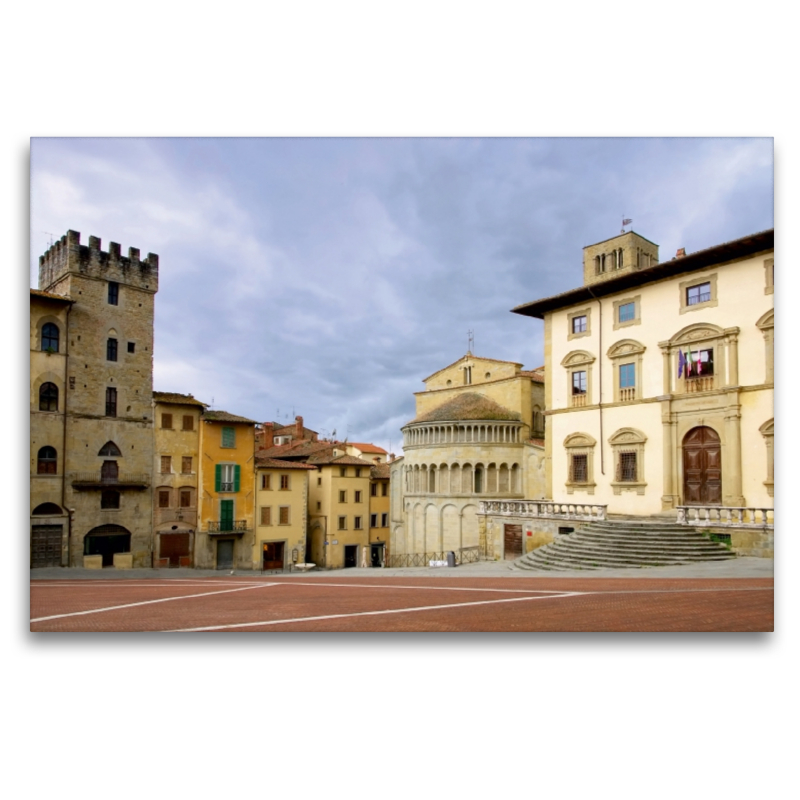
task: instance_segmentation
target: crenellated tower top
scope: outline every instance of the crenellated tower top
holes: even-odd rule
[[[80,244],[80,232],[69,230],[39,258],[39,289],[45,292],[68,273],[116,282],[154,293],[158,291],[159,256],[150,252],[144,260],[140,260],[140,249],[129,247],[127,257],[121,255],[121,245],[110,241],[108,252],[102,251],[100,238],[90,235],[88,246]]]

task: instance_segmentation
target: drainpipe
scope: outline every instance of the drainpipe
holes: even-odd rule
[[[71,309],[71,305],[68,305],[67,310],[64,341],[65,343],[65,365],[64,374],[65,378],[64,387],[64,404],[63,408],[64,420],[62,428],[62,471],[61,504],[62,509],[66,509],[66,429],[68,418],[67,409],[69,378],[69,337],[70,333],[69,316]],[[71,562],[71,544],[72,522],[72,513],[68,512],[67,521],[67,559],[66,566],[69,567]]]
[[[602,379],[603,372],[602,349],[602,301],[592,293],[591,286],[587,286],[589,293],[598,303],[598,313],[599,319],[598,323],[599,339],[598,349],[599,349],[598,387],[599,399],[598,405],[600,438],[600,444],[601,474],[605,476],[604,461],[604,443],[603,428]]]

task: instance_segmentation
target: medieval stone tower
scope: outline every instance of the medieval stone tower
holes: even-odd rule
[[[34,354],[42,337],[34,320],[34,295],[32,291],[31,448],[32,460],[44,444],[57,451],[57,471],[61,477],[61,494],[50,502],[61,506],[65,521],[63,564],[82,565],[84,555],[102,556],[104,565],[110,565],[117,554],[119,563],[132,562],[132,566],[150,566],[152,546],[153,382],[154,300],[158,287],[158,256],[151,253],[143,261],[137,248],[129,248],[127,257],[121,255],[119,243],[110,242],[108,252],[102,251],[100,239],[90,235],[88,246],[80,244],[80,233],[70,230],[39,259],[39,290],[50,297],[59,296],[72,301],[55,350],[66,362],[61,379],[48,381],[50,395],[43,402],[36,394],[41,391],[42,376],[34,373]],[[63,440],[43,442],[55,436],[45,419],[55,413],[63,420]],[[45,499],[32,492],[32,527],[36,513],[35,504]]]
[[[584,286],[592,284],[652,266],[658,263],[658,245],[630,230],[608,240],[583,248],[584,276]]]

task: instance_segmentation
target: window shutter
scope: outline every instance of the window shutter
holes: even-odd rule
[[[218,464],[215,467],[215,491],[220,493],[221,487],[221,481],[222,465]]]
[[[234,489],[233,487],[234,492],[238,492],[240,489],[240,465],[234,465]]]

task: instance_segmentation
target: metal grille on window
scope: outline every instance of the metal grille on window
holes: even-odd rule
[[[573,454],[571,461],[571,474],[570,478],[573,483],[584,483],[588,482],[588,456],[585,454]]]
[[[636,452],[621,452],[619,456],[617,480],[622,481],[635,482],[637,479],[637,456]]]

